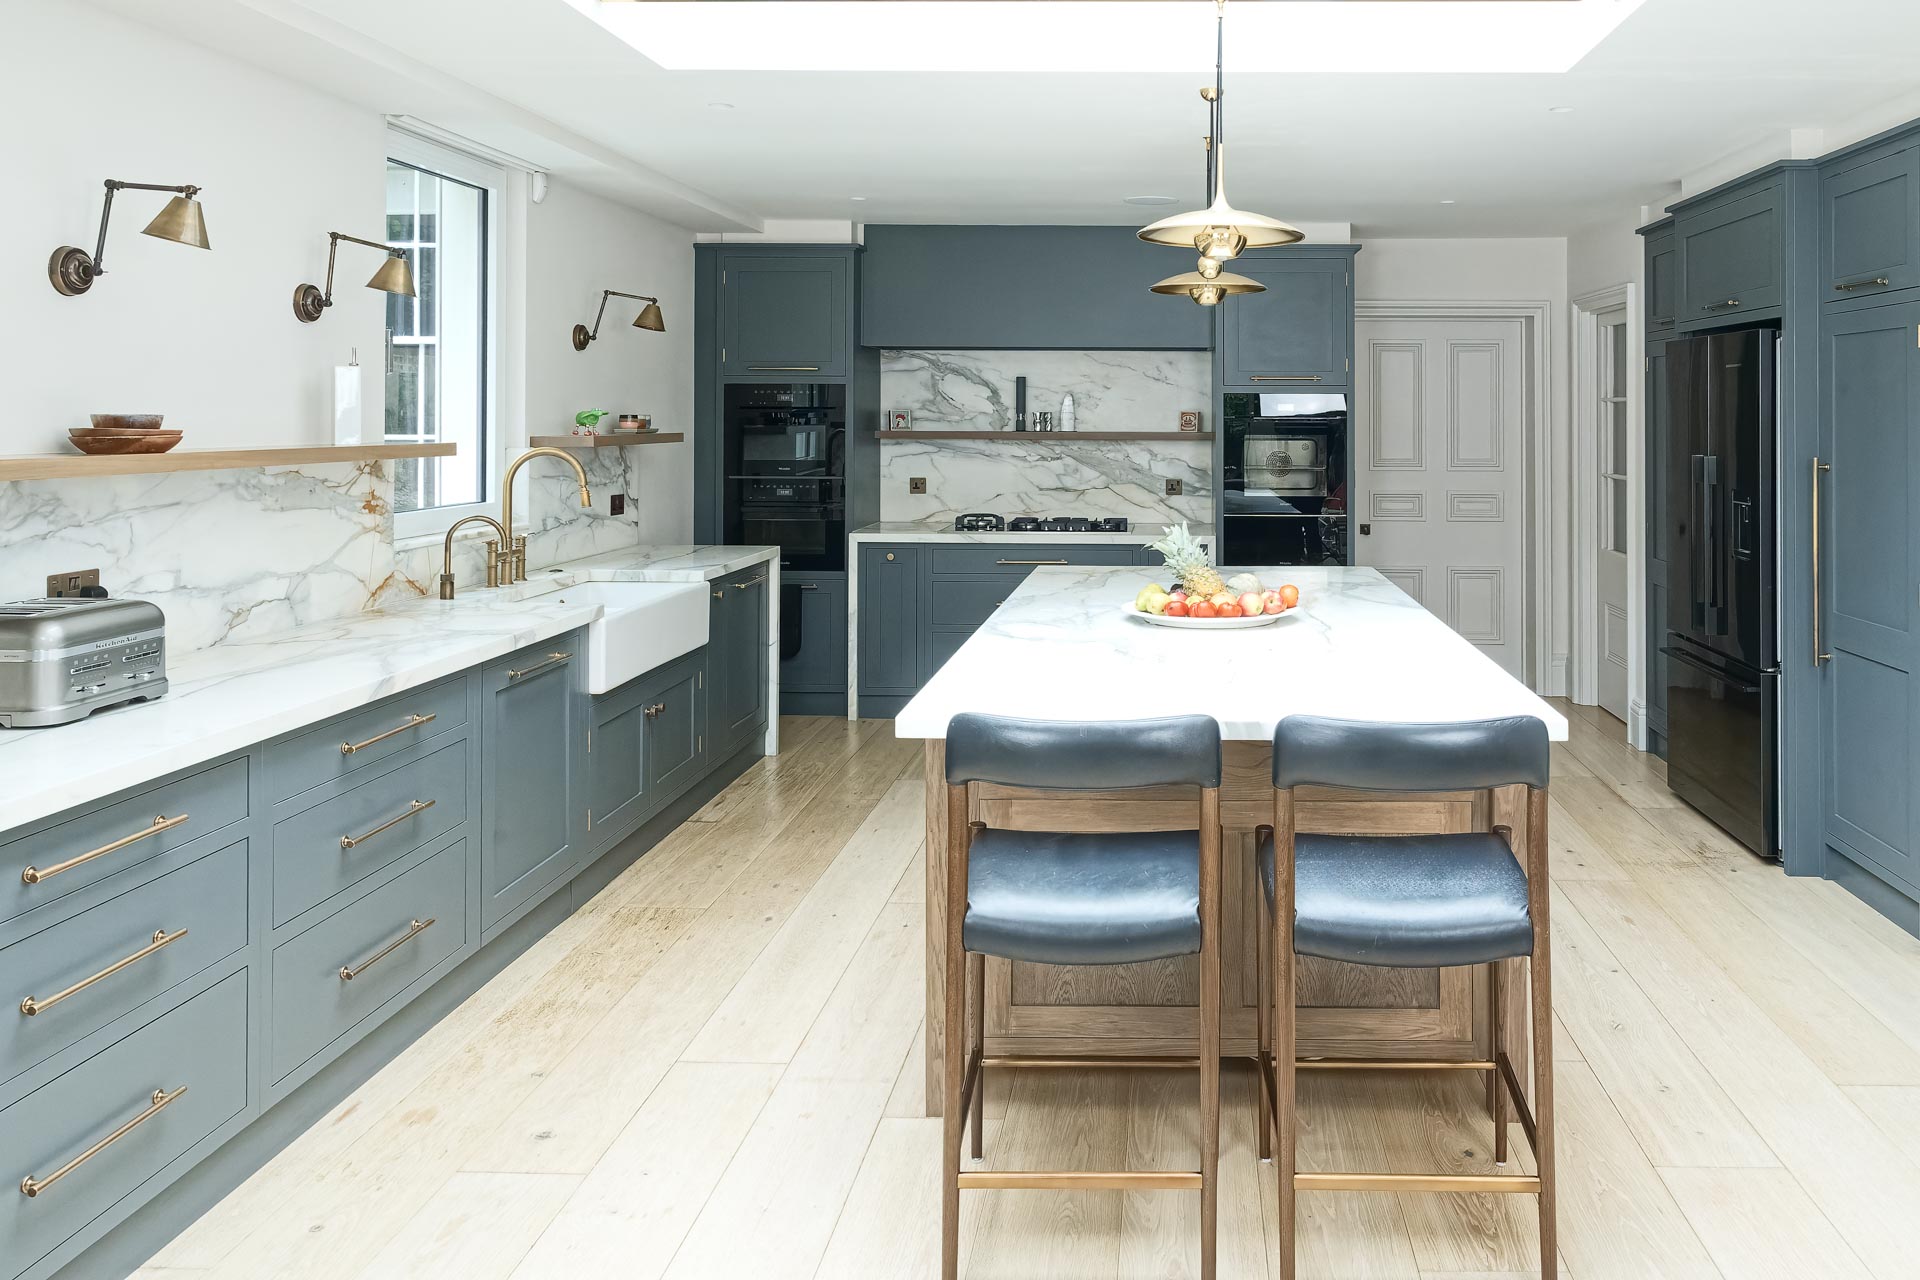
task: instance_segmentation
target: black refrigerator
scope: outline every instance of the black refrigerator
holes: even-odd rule
[[[1776,613],[1776,328],[1753,328],[1697,336],[1669,344],[1668,559],[1668,631],[1662,651],[1667,660],[1668,784],[1672,792],[1764,858],[1779,856],[1778,732],[1779,678]]]

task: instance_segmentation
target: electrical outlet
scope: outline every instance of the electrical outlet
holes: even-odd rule
[[[97,588],[100,582],[100,571],[96,568],[50,575],[46,579],[48,597],[69,597],[82,595],[86,588]]]
[[[621,516],[625,514],[626,508],[626,495],[622,493],[615,493],[610,496],[610,514],[614,516]]]
[[[1167,479],[1165,483],[1165,496],[1182,496],[1184,487],[1183,481],[1176,479]]]
[[[910,477],[909,482],[909,494],[922,495],[927,494],[927,482],[925,477]]]

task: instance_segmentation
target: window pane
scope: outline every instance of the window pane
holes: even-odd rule
[[[386,399],[386,436],[395,442],[452,442],[459,449],[453,458],[407,461],[396,466],[395,511],[410,511],[482,501],[489,496],[486,485],[487,431],[487,192],[482,188],[395,161],[388,161],[388,230],[394,244],[407,251],[417,297],[387,296],[387,320],[393,336]]]
[[[1610,514],[1609,526],[1607,530],[1606,550],[1624,554],[1627,550],[1627,487],[1624,480],[1610,480],[1604,481],[1609,490]]]
[[[1628,372],[1627,364],[1627,330],[1623,322],[1611,326],[1610,332],[1612,356],[1611,367],[1612,374],[1611,385],[1611,395],[1626,396]]]
[[[1617,401],[1605,407],[1610,425],[1611,447],[1610,471],[1624,476],[1628,469],[1628,452],[1627,407],[1625,403]]]

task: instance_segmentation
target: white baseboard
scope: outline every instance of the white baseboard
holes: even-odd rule
[[[1538,691],[1542,696],[1561,697],[1568,696],[1570,655],[1562,653],[1551,657],[1542,681],[1542,686]]]

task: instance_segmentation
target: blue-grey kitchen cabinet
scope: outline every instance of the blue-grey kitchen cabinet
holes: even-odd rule
[[[649,677],[641,676],[619,688],[593,697],[587,754],[588,790],[587,840],[592,850],[606,848],[639,825],[655,806],[653,793],[648,784],[648,747],[652,722],[657,715]]]
[[[921,544],[859,544],[859,691],[860,695],[911,696],[923,684],[926,658],[923,618],[924,583]]]
[[[1829,301],[1887,293],[1920,286],[1920,148],[1902,142],[1895,150],[1870,152],[1845,167],[1826,173],[1822,185],[1822,271]]]
[[[1650,334],[1646,344],[1645,398],[1646,422],[1646,616],[1645,633],[1647,661],[1646,708],[1650,750],[1664,757],[1667,732],[1667,660],[1663,652],[1667,642],[1667,561],[1669,533],[1667,525],[1668,451],[1673,431],[1674,411],[1667,341]]]
[[[1643,232],[1646,288],[1645,323],[1648,333],[1672,330],[1678,322],[1679,294],[1679,261],[1672,220],[1668,219]]]
[[[582,677],[582,635],[573,633],[549,643],[530,647],[488,665],[482,673],[482,777],[480,802],[483,818],[480,921],[483,932],[496,928],[573,866],[584,830],[585,806],[576,805],[568,787],[585,745],[587,710]]]
[[[1820,484],[1819,640],[1829,658],[1819,663],[1825,710],[1824,835],[1828,850],[1912,898],[1920,897],[1920,787],[1920,684],[1916,684],[1920,623],[1920,599],[1916,599],[1916,510],[1920,510],[1920,449],[1914,441],[1920,418],[1920,302],[1827,308],[1822,318],[1821,398],[1826,436],[1819,456],[1832,470],[1816,476],[1804,470],[1796,482]]]
[[[1678,328],[1690,330],[1728,326],[1780,313],[1784,273],[1780,182],[1770,177],[1755,184],[1743,183],[1681,207],[1674,222],[1681,277]]]
[[[728,378],[803,381],[810,377],[839,378],[847,375],[853,251],[847,247],[817,252],[795,250],[775,255],[752,251],[724,252],[720,260],[721,376]]]
[[[1313,250],[1284,249],[1250,251],[1228,264],[1228,270],[1265,284],[1265,292],[1230,297],[1218,307],[1220,379],[1223,385],[1240,389],[1309,391],[1319,386],[1344,387],[1350,383],[1353,321],[1353,246],[1339,246]]]
[[[783,573],[781,584],[780,633],[780,685],[783,714],[844,714],[847,673],[847,581],[843,572]]]
[[[710,717],[714,758],[725,759],[766,728],[769,711],[768,571],[765,565],[754,565],[711,582],[708,678],[711,686]]]

